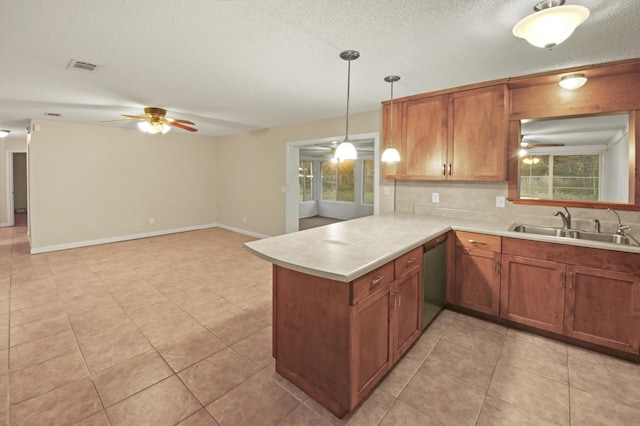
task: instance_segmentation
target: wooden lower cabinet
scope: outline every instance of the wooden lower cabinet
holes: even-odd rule
[[[422,283],[422,246],[350,283],[340,282],[309,275],[274,265],[274,298],[273,353],[276,360],[276,371],[303,390],[336,416],[342,417],[365,399],[377,384],[421,334],[423,288]]]
[[[640,352],[640,278],[636,275],[626,273],[607,271],[579,266],[568,266],[568,287],[566,291],[566,300],[564,320],[564,331],[566,335],[585,341],[636,354]]]
[[[640,351],[640,258],[638,254],[504,238],[503,243],[500,316],[509,320],[543,330],[565,335],[576,339],[638,355]]]
[[[491,236],[461,232],[456,232],[456,250],[454,288],[454,303],[463,307],[495,316],[499,315],[500,287],[500,237]]]
[[[562,334],[563,330],[566,265],[555,262],[509,255],[502,255],[502,272],[500,292],[500,316],[509,320],[531,326],[536,328]]]

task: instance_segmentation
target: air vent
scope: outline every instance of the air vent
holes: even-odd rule
[[[74,69],[82,71],[94,72],[97,68],[98,66],[94,64],[88,62],[78,61],[74,59],[72,59],[67,67],[67,68],[72,69]]]
[[[61,114],[59,113],[55,113],[45,112],[44,115],[47,116],[57,117],[61,117]]]

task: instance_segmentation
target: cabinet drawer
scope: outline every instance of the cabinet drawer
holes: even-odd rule
[[[351,304],[353,305],[367,296],[394,280],[394,262],[390,262],[358,278],[352,282]]]
[[[456,232],[456,245],[459,246],[476,249],[497,252],[501,252],[501,237],[483,234],[464,232]]]
[[[416,267],[421,267],[422,265],[423,248],[420,246],[403,255],[394,260],[395,266],[395,277],[397,278],[403,275]]]

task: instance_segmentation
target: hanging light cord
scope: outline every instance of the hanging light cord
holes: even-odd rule
[[[350,89],[350,71],[351,59],[349,59],[348,62],[348,71],[347,92],[347,97],[346,118],[346,124],[345,137],[345,141],[348,141],[349,131],[349,111]]]
[[[393,147],[393,135],[394,131],[393,124],[393,118],[394,114],[393,107],[393,87],[394,83],[393,79],[390,81],[391,85],[391,93],[390,112],[391,116],[390,119],[390,123],[389,144],[389,148]],[[395,199],[394,198],[394,202],[395,204]],[[395,209],[395,205],[394,206],[394,211]]]

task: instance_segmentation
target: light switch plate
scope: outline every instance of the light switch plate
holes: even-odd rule
[[[507,199],[503,196],[497,196],[496,199],[496,207],[499,208],[505,208],[506,200]]]
[[[432,193],[432,202],[435,203],[439,203],[439,193]]]

